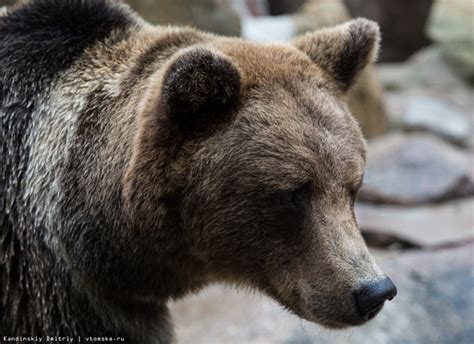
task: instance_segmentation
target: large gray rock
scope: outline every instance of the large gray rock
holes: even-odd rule
[[[462,92],[455,94],[450,95],[445,93],[439,94],[436,92],[419,92],[404,91],[400,92],[386,92],[385,102],[387,110],[388,123],[391,128],[407,131],[414,131],[429,132],[438,136],[458,146],[471,149],[474,148],[474,114],[469,109],[470,100],[463,96]]]
[[[403,127],[408,130],[419,130],[428,131],[438,135],[460,146],[468,146],[473,136],[472,125],[472,118],[457,107],[450,103],[444,100],[430,96],[409,96],[407,100],[407,106],[405,114],[403,118]]]
[[[357,221],[362,231],[367,235],[371,234],[372,240],[389,238],[394,242],[405,242],[414,246],[431,248],[461,243],[474,239],[474,198],[440,204],[407,208],[399,206],[379,206],[357,203],[355,209]]]
[[[364,180],[364,184],[359,193],[359,200],[379,203],[403,205],[410,205],[441,201],[474,194],[473,169],[473,157],[471,153],[466,153],[451,146],[437,137],[425,134],[407,135],[395,133],[370,142],[368,152],[368,163]]]
[[[446,62],[439,47],[431,47],[419,52],[406,63],[381,64],[377,66],[378,76],[385,89],[385,100],[387,117],[391,128],[407,129],[406,116],[408,112],[417,115],[416,127],[428,130],[463,146],[474,147],[474,136],[472,130],[474,120],[474,95],[473,88],[459,77]],[[410,122],[407,127],[413,128]],[[427,104],[427,106],[417,106],[422,104]],[[466,130],[469,126],[471,130]]]
[[[246,291],[237,291],[217,286],[207,289],[199,294],[180,301],[172,305],[171,310],[177,326],[177,339],[179,343],[211,344],[216,343],[239,344],[243,343],[256,344],[261,343],[308,344],[312,343],[329,344],[420,344],[431,343],[454,344],[472,344],[474,337],[474,327],[472,321],[474,310],[474,299],[472,295],[473,278],[472,267],[474,245],[470,244],[458,248],[430,251],[415,251],[401,254],[379,255],[378,260],[382,268],[391,276],[398,288],[398,295],[392,302],[388,302],[380,314],[372,321],[363,327],[341,331],[332,331],[324,329],[290,314],[268,298]]]
[[[473,88],[457,75],[452,68],[443,57],[443,54],[439,47],[434,46],[424,49],[416,54],[405,63],[385,63],[377,66],[378,75],[386,90],[392,92],[436,96],[451,102],[461,107],[464,111],[468,111],[472,110],[474,103],[474,95]]]

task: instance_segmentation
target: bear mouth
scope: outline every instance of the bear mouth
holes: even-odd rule
[[[366,315],[362,315],[359,311],[357,303],[353,299],[353,302],[344,302],[338,303],[334,301],[329,304],[325,304],[320,302],[313,302],[308,305],[300,304],[295,307],[286,305],[286,308],[291,309],[294,314],[308,321],[322,326],[327,328],[336,330],[359,326],[363,325],[377,316],[383,308],[385,302],[382,302],[375,307],[368,313]]]
[[[380,304],[376,306],[373,310],[369,311],[369,312],[366,317],[367,322],[368,321],[374,318],[382,309],[384,305],[384,302],[381,302]]]

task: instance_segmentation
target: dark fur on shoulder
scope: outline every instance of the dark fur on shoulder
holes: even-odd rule
[[[31,127],[40,115],[39,102],[57,77],[79,59],[86,49],[110,37],[113,32],[121,32],[124,40],[128,28],[136,24],[135,18],[126,7],[114,5],[105,0],[35,0],[10,8],[0,19],[0,180],[0,331],[1,335],[52,335],[84,333],[88,331],[113,335],[113,331],[103,331],[105,323],[91,307],[88,296],[78,290],[76,282],[72,281],[65,263],[57,257],[45,243],[43,237],[47,231],[42,223],[28,209],[37,210],[38,205],[30,202],[26,196],[31,191],[25,187],[32,148],[29,142],[29,135],[40,135]],[[153,307],[158,315],[159,307]]]
[[[34,0],[10,12],[0,21],[0,56],[2,73],[7,73],[5,80],[9,80],[17,70],[25,71],[26,79],[17,81],[27,84],[32,83],[36,84],[40,75],[42,80],[47,80],[63,70],[67,69],[83,52],[85,48],[109,36],[113,30],[124,30],[135,23],[126,9],[116,6],[111,6],[109,0]],[[42,89],[35,89],[36,94]]]

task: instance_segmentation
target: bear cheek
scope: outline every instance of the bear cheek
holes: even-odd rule
[[[226,218],[225,223],[221,223],[216,230],[210,229],[212,237],[207,244],[214,250],[214,254],[225,259],[227,265],[232,266],[233,274],[241,276],[247,276],[248,282],[253,286],[264,291],[271,289],[281,290],[280,286],[289,278],[288,271],[294,270],[294,266],[300,265],[299,257],[303,251],[303,247],[307,241],[305,231],[305,214],[297,210],[276,205],[274,200],[258,197],[254,197],[252,202],[245,202],[245,206],[237,211],[237,216],[232,215],[225,217],[221,216],[219,211],[216,212],[216,218]],[[228,208],[233,208],[231,203],[227,201]],[[214,261],[222,261],[222,258],[213,258]],[[223,243],[230,243],[224,247]]]

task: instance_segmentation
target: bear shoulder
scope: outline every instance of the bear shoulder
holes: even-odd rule
[[[127,32],[128,28],[139,23],[139,19],[126,6],[106,0],[33,0],[17,7],[4,11],[0,25],[0,69],[4,75],[15,75],[20,71],[29,74],[41,75],[43,79],[48,76],[52,77],[59,72],[68,68],[82,53],[86,48],[99,41],[106,39],[113,32]],[[25,80],[25,82],[32,82],[36,80]],[[27,73],[33,69],[35,73]]]

